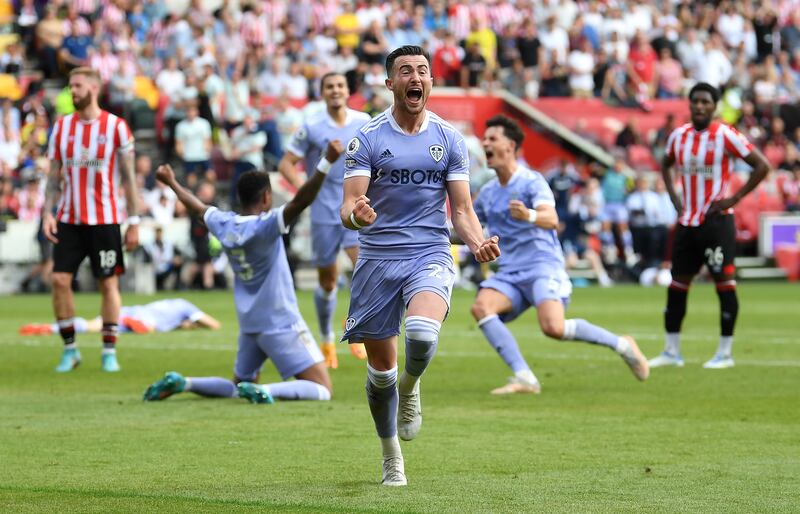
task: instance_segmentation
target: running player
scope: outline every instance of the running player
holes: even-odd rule
[[[343,202],[340,212],[342,222],[347,228],[360,231],[360,254],[354,271],[349,312],[342,340],[365,343],[368,362],[367,398],[383,452],[383,485],[402,486],[407,484],[398,436],[408,441],[417,435],[422,422],[419,380],[435,353],[441,324],[447,315],[454,276],[445,209],[445,198],[449,197],[455,231],[468,246],[480,263],[493,260],[500,254],[496,237],[486,240],[473,210],[469,189],[469,160],[463,137],[449,124],[425,108],[432,85],[430,61],[423,49],[417,46],[403,46],[391,52],[386,60],[387,88],[393,93],[394,105],[359,130],[347,145]],[[403,314],[406,309],[405,371],[397,382],[397,339]]]
[[[281,237],[306,207],[311,204],[324,181],[330,166],[342,153],[341,141],[333,140],[328,145],[325,158],[317,166],[317,172],[298,191],[295,197],[283,206],[273,209],[269,175],[265,172],[252,170],[241,175],[236,187],[243,213],[238,214],[206,205],[176,181],[173,170],[167,165],[160,166],[156,172],[158,180],[170,187],[192,215],[201,217],[211,233],[219,240],[230,261],[235,273],[234,296],[240,331],[233,380],[217,377],[186,378],[175,372],[170,372],[147,389],[144,395],[144,401],[161,400],[177,393],[189,391],[207,397],[243,397],[254,403],[272,403],[274,398],[285,400],[330,400],[332,385],[320,351],[299,311],[283,242]],[[284,382],[262,385],[255,384],[266,359],[272,359]]]
[[[156,332],[168,332],[181,329],[206,328],[217,331],[221,326],[218,320],[207,314],[187,300],[178,298],[160,300],[142,305],[122,306],[120,310],[119,328],[121,332],[147,333]],[[30,323],[20,328],[20,335],[49,335],[59,332],[58,323],[44,324]],[[74,328],[76,333],[90,332],[100,332],[102,328],[102,316],[89,320],[75,316],[74,321]]]
[[[646,380],[649,372],[647,362],[633,338],[614,334],[583,319],[565,319],[565,309],[571,293],[571,283],[564,269],[564,259],[557,235],[558,220],[553,193],[543,176],[517,163],[517,156],[525,135],[515,120],[499,115],[487,121],[483,144],[489,167],[495,170],[497,177],[483,186],[475,203],[477,216],[491,232],[499,235],[503,255],[499,260],[498,272],[482,282],[471,312],[488,341],[514,373],[507,385],[493,390],[491,394],[540,393],[540,383],[522,356],[515,338],[505,325],[530,307],[535,306],[541,330],[546,336],[561,340],[577,340],[607,347],[618,353],[639,380]]]
[[[133,157],[134,140],[125,120],[99,108],[98,103],[101,81],[97,71],[85,66],[70,71],[69,86],[76,111],[59,119],[51,132],[48,153],[52,168],[48,181],[45,204],[43,208],[43,234],[54,243],[53,262],[53,306],[64,348],[61,360],[56,368],[57,372],[69,372],[80,364],[81,356],[76,343],[74,323],[75,309],[71,286],[74,274],[88,255],[102,297],[101,314],[103,320],[102,335],[103,346],[101,364],[104,371],[115,372],[120,370],[116,355],[119,313],[121,304],[118,277],[124,270],[120,224],[123,220],[119,191],[121,179],[124,187],[128,226],[125,236],[125,247],[130,251],[138,246],[137,187],[134,174]],[[55,218],[51,213],[62,182],[64,186]]]
[[[328,177],[310,209],[313,259],[318,270],[319,287],[315,291],[314,297],[320,331],[321,342],[320,346],[327,366],[334,369],[338,366],[332,321],[335,314],[338,272],[336,263],[339,252],[342,247],[354,266],[358,255],[358,241],[357,232],[346,230],[339,221],[338,210],[341,204],[344,173],[344,159],[333,162]],[[368,114],[348,108],[346,103],[350,95],[345,75],[333,72],[321,77],[321,93],[327,109],[312,116],[296,131],[278,167],[279,171],[293,186],[298,187],[303,183],[296,170],[298,161],[305,160],[306,169],[314,169],[320,160],[328,142],[333,139],[350,140],[370,118]],[[363,344],[350,344],[350,349],[356,357],[363,360],[366,356]]]
[[[649,362],[651,367],[685,365],[680,350],[680,330],[685,313],[689,288],[694,277],[705,263],[715,283],[720,306],[720,338],[716,355],[702,366],[710,370],[733,367],[732,349],[734,328],[738,312],[734,261],[736,246],[733,207],[765,178],[771,169],[763,154],[735,129],[713,119],[720,92],[708,83],[698,83],[689,92],[691,122],[673,130],[669,137],[662,165],[662,175],[667,189],[678,214],[678,222],[672,244],[672,281],[668,289],[667,304],[664,316],[666,335],[664,352]],[[735,159],[742,159],[753,169],[746,183],[733,195],[727,196]],[[682,197],[676,192],[671,171],[673,167],[679,173],[682,190]]]

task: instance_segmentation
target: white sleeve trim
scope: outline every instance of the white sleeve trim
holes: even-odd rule
[[[552,200],[547,199],[543,199],[536,202],[534,202],[533,207],[537,208],[541,206],[548,206],[555,207],[555,202]]]
[[[300,158],[304,158],[305,156],[305,152],[299,149],[294,145],[294,141],[291,141],[287,146],[286,151],[291,153]]]
[[[291,225],[286,226],[284,216],[285,203],[284,205],[276,209],[277,221],[280,234],[288,234],[291,227]]]
[[[372,176],[371,171],[367,170],[359,169],[361,170],[354,170],[346,172],[344,176],[345,179],[353,177],[363,176],[366,177],[370,177]]]
[[[203,311],[198,310],[190,315],[189,318],[190,321],[195,322],[199,321],[201,319],[206,315]]]
[[[463,173],[458,173],[447,177],[446,181],[450,182],[451,181],[464,181],[469,182],[470,178],[469,174]]]
[[[208,225],[208,216],[213,212],[218,210],[218,208],[213,206],[209,206],[211,207],[208,207],[203,216],[203,220],[206,225]]]

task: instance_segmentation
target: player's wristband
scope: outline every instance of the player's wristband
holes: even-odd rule
[[[132,216],[129,216],[127,220],[128,224],[134,226],[139,224],[141,220],[140,216],[136,215]]]
[[[363,225],[359,224],[356,220],[354,213],[352,211],[349,217],[349,220],[353,226],[357,229],[359,229],[363,228]]]
[[[323,174],[327,175],[332,165],[324,156],[319,162],[316,167],[316,170]]]
[[[528,209],[528,214],[529,212],[528,218],[528,222],[531,224],[535,224],[536,220],[537,220],[538,214],[536,210],[534,209]]]

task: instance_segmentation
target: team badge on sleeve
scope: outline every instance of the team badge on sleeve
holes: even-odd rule
[[[434,160],[438,163],[442,158],[444,154],[444,148],[440,145],[431,145],[429,149],[430,154]]]
[[[346,152],[349,154],[353,154],[358,150],[360,146],[360,142],[358,138],[354,137],[348,143]]]

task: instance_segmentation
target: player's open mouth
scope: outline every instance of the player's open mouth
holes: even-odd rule
[[[493,156],[493,151],[491,150],[485,150],[485,155],[487,159],[487,160],[492,158]]]
[[[412,88],[407,91],[407,99],[415,103],[421,100],[422,96],[422,89],[420,88]]]

